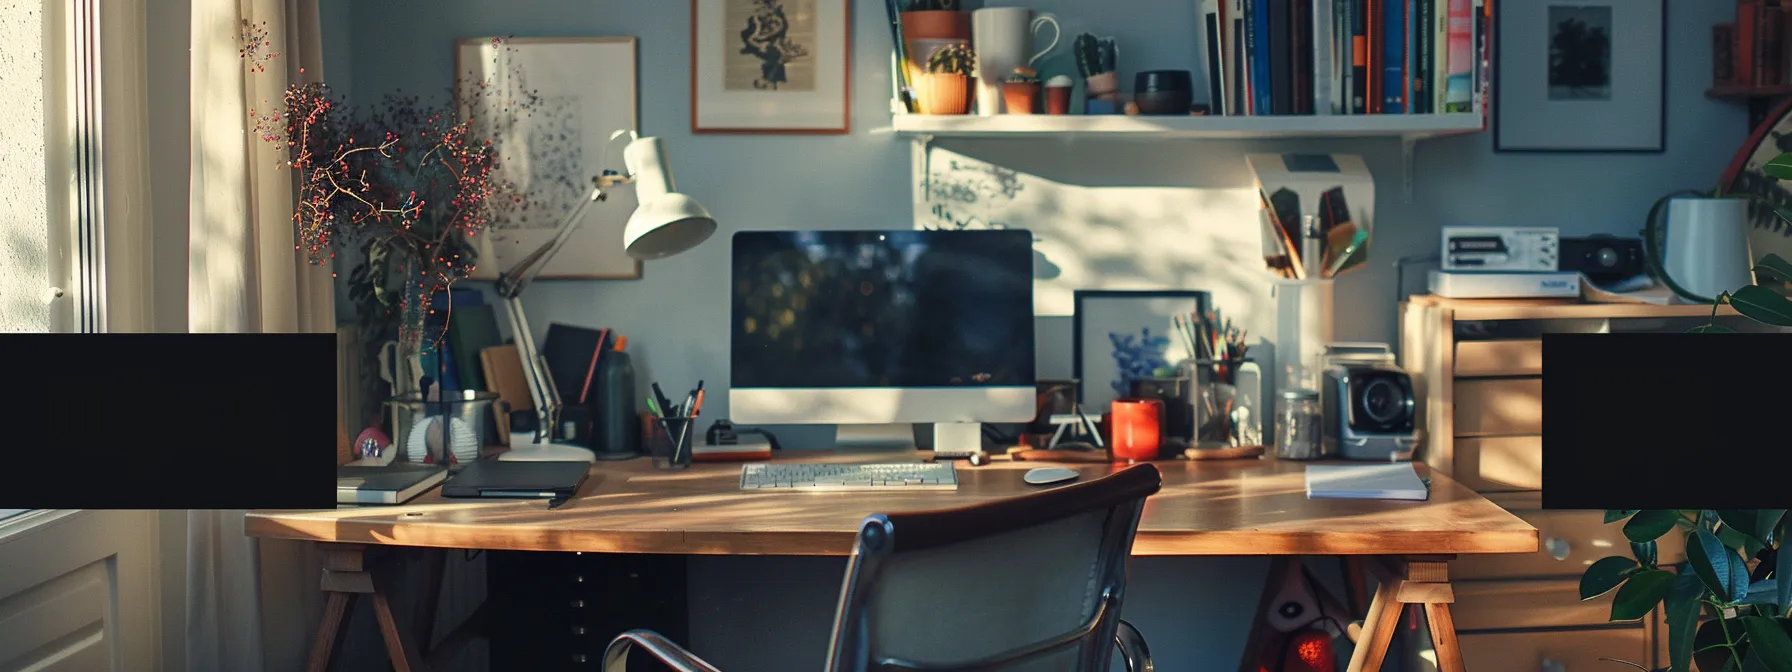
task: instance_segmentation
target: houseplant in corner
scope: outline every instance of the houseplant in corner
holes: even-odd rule
[[[1631,545],[1631,556],[1609,556],[1590,565],[1580,580],[1583,601],[1614,592],[1611,621],[1644,619],[1660,604],[1664,611],[1668,632],[1670,672],[1688,672],[1695,663],[1699,672],[1792,672],[1792,553],[1785,548],[1791,518],[1782,510],[1610,510],[1605,513],[1606,524],[1623,523],[1623,532]],[[1713,300],[1712,316],[1726,303],[1743,316],[1766,325],[1792,328],[1792,301],[1760,282],[1792,280],[1792,265],[1778,255],[1765,255],[1754,268],[1757,282],[1719,295]],[[1657,565],[1657,541],[1670,534],[1684,535],[1687,561],[1671,570]],[[1792,179],[1792,153],[1785,153],[1764,165],[1764,173],[1778,179]],[[1712,335],[1732,332],[1713,320],[1691,330]],[[1642,665],[1616,660],[1647,671]]]

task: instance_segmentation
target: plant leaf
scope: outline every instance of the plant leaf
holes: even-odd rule
[[[1773,600],[1777,599],[1777,579],[1766,579],[1750,584],[1746,594],[1738,603],[1753,605],[1770,605],[1774,604]]]
[[[1690,672],[1690,663],[1692,659],[1702,598],[1706,593],[1704,586],[1695,573],[1682,564],[1664,600],[1665,619],[1668,630],[1670,669],[1674,672]]]
[[[1639,511],[1635,510],[1606,510],[1604,513],[1604,524],[1611,524],[1623,520],[1633,515]]]
[[[1581,599],[1585,600],[1600,596],[1618,587],[1626,578],[1640,569],[1638,561],[1622,556],[1609,556],[1593,563],[1582,575],[1579,586]]]
[[[1784,508],[1783,509],[1717,510],[1717,515],[1722,523],[1764,544],[1771,544],[1774,532],[1785,512]]]
[[[1618,590],[1614,599],[1610,617],[1610,621],[1634,621],[1646,616],[1664,599],[1675,576],[1673,572],[1657,569],[1640,571],[1629,577]]]
[[[1708,324],[1693,327],[1689,329],[1684,333],[1735,333],[1735,330],[1726,326],[1717,324]]]
[[[1775,157],[1762,166],[1762,170],[1765,174],[1778,179],[1792,179],[1792,152],[1787,152]]]
[[[1781,280],[1792,280],[1792,263],[1777,255],[1770,253],[1762,258],[1754,270],[1758,273],[1764,271]]]
[[[1749,285],[1731,293],[1729,301],[1736,310],[1743,315],[1758,322],[1778,326],[1792,326],[1792,302],[1772,290],[1756,285]]]
[[[1690,535],[1687,551],[1689,563],[1701,580],[1714,596],[1724,602],[1734,602],[1742,597],[1747,591],[1746,571],[1740,558],[1728,547],[1721,543],[1713,533],[1701,527]],[[1737,570],[1741,570],[1742,577],[1740,586],[1736,585]]]
[[[1658,552],[1658,541],[1651,541],[1642,543],[1630,542],[1633,555],[1642,567],[1653,569],[1657,567]]]
[[[1656,540],[1672,529],[1681,515],[1677,510],[1642,510],[1633,515],[1623,528],[1624,535],[1631,541],[1639,543]]]
[[[1777,620],[1756,616],[1745,616],[1740,619],[1748,636],[1751,653],[1758,655],[1769,671],[1776,672],[1792,672],[1792,640]]]
[[[1725,639],[1722,622],[1718,619],[1709,619],[1700,624],[1694,637],[1694,650],[1693,659],[1699,671],[1731,669],[1730,652]],[[1730,626],[1736,632],[1731,636],[1741,636],[1740,628],[1731,621]]]
[[[1779,611],[1776,615],[1783,616],[1792,608],[1792,549],[1786,548],[1782,540],[1782,545],[1778,550],[1774,572],[1774,576],[1780,579],[1776,587],[1776,604]]]
[[[1717,528],[1714,533],[1718,540],[1727,547],[1740,551],[1746,557],[1752,557],[1763,548],[1761,543],[1743,532],[1731,526],[1725,525]]]

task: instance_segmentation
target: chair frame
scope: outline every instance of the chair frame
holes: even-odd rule
[[[1129,557],[1145,500],[1160,489],[1161,473],[1152,464],[1139,464],[1101,478],[1023,496],[952,509],[909,513],[875,514],[863,520],[838,604],[834,632],[827,658],[829,672],[996,672],[1004,667],[1075,646],[1079,668],[1104,671],[1112,646],[1119,649],[1128,672],[1154,672],[1147,648],[1138,630],[1119,618]],[[895,554],[925,550],[983,538],[1038,525],[1101,509],[1110,510],[1097,553],[1108,569],[1099,580],[1100,600],[1090,618],[1070,631],[969,663],[941,665],[887,658],[871,660],[868,624],[868,597],[884,563]],[[604,671],[622,672],[630,648],[640,648],[678,672],[722,672],[653,632],[636,630],[621,634],[604,653]]]

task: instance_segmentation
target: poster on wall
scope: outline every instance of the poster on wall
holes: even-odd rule
[[[1589,0],[1575,3],[1498,2],[1493,9],[1498,12],[1493,123],[1495,149],[1502,152],[1663,152],[1666,135],[1665,1],[1659,0]]]
[[[843,134],[850,129],[850,4],[848,0],[692,0],[691,68],[692,132],[703,133]]]
[[[456,43],[456,92],[463,115],[470,115],[482,136],[492,138],[500,157],[496,172],[502,193],[494,195],[494,221],[488,233],[475,242],[480,256],[472,278],[488,280],[553,239],[562,222],[592,193],[593,181],[604,169],[622,170],[623,141],[610,142],[616,130],[637,130],[636,38],[629,37],[586,37],[582,38],[477,38]],[[561,252],[543,267],[540,279],[635,279],[641,277],[641,263],[625,254],[622,231],[636,204],[632,188],[609,190],[605,201],[586,208],[582,222]],[[466,87],[496,88],[474,93]]]

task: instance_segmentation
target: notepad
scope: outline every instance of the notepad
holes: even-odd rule
[[[1428,487],[1419,477],[1410,462],[1391,464],[1355,465],[1312,465],[1307,467],[1306,474],[1307,497],[1311,498],[1423,500],[1428,499]]]
[[[446,470],[438,466],[402,463],[384,466],[338,466],[338,504],[399,504],[407,501],[442,482],[446,477]]]

